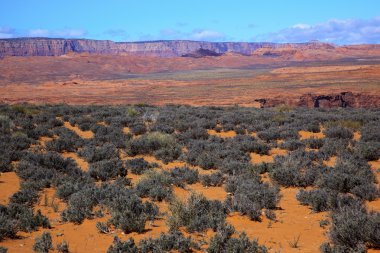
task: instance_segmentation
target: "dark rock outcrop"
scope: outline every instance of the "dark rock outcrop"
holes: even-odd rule
[[[209,52],[213,52],[216,54],[223,54],[228,52],[246,55],[250,55],[256,50],[262,48],[279,48],[283,47],[302,48],[318,48],[335,47],[329,44],[312,42],[308,43],[282,44],[268,43],[225,42],[211,42],[189,41],[176,40],[170,41],[123,42],[115,42],[107,40],[68,39],[32,38],[18,38],[16,39],[0,39],[0,56],[60,56],[71,52],[78,53],[105,54],[117,55],[119,54],[142,55],[150,56],[171,57],[181,56],[202,50]]]
[[[208,56],[215,57],[223,55],[221,53],[217,53],[213,51],[206,49],[200,48],[202,49],[199,49],[194,52],[187,54],[182,55],[182,57],[202,58]]]
[[[342,92],[338,94],[315,95],[311,94],[307,94],[303,95],[298,98],[278,98],[256,99],[255,101],[260,103],[260,108],[275,107],[281,105],[285,105],[301,107],[316,108],[335,108],[340,107],[344,108],[348,107],[353,108],[380,108],[380,96],[371,95],[365,94],[355,94],[351,92]]]

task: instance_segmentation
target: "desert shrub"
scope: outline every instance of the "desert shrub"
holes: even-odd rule
[[[355,148],[358,154],[359,154],[367,160],[370,161],[374,161],[379,159],[380,157],[380,142],[359,142],[356,146]]]
[[[368,200],[374,200],[378,195],[378,190],[375,185],[375,177],[367,162],[361,158],[352,154],[347,153],[338,158],[335,168],[328,173],[324,173],[320,175],[320,179],[318,181],[318,185],[319,187],[344,193],[350,193],[354,194],[359,197]]]
[[[305,205],[309,205],[312,207],[313,211],[318,212],[325,211],[329,209],[329,202],[328,200],[330,196],[329,192],[325,190],[318,189],[309,191],[306,191],[302,189],[297,193],[297,199],[301,204]]]
[[[132,138],[132,134],[125,134],[120,127],[112,126],[104,126],[96,124],[92,127],[92,130],[95,134],[93,139],[91,139],[91,143],[96,146],[103,146],[113,144],[115,147],[120,148],[126,148],[126,142]]]
[[[307,125],[306,124],[305,130],[311,132],[316,133],[320,132],[320,127],[318,122],[313,122],[311,123]]]
[[[226,161],[221,165],[220,169],[223,173],[231,175],[245,173],[243,172],[254,170],[256,169],[255,166],[248,162],[243,162],[231,160],[227,161]]]
[[[364,126],[361,132],[361,141],[370,142],[368,141],[373,141],[380,142],[380,131],[379,122],[374,122],[370,124]]]
[[[180,147],[178,146],[171,146],[173,147],[169,147],[163,148],[158,150],[154,153],[155,157],[161,160],[166,164],[177,159],[181,154],[182,152]]]
[[[280,148],[290,150],[288,151],[293,151],[300,148],[304,147],[304,145],[301,141],[292,139],[288,140],[286,140],[282,143],[280,144]]]
[[[228,178],[225,189],[232,194],[226,199],[225,204],[229,211],[237,211],[244,215],[248,215],[252,220],[260,220],[261,212],[262,208],[270,209],[274,209],[279,201],[278,189],[260,181],[260,177],[255,174],[250,173],[247,173],[236,176],[232,176]]]
[[[192,140],[204,140],[208,139],[209,136],[206,129],[197,127],[193,128],[187,129],[185,129],[186,131],[181,132],[178,137],[178,138],[181,142],[186,143]]]
[[[363,124],[361,120],[347,119],[343,119],[333,122],[328,122],[324,125],[329,126],[338,126],[347,128],[353,130],[357,130],[361,128]]]
[[[323,132],[327,138],[348,139],[352,139],[353,135],[352,131],[346,128],[340,127],[330,127],[326,129]]]
[[[187,199],[186,203],[178,200],[175,200],[170,203],[169,209],[171,213],[168,219],[169,226],[172,230],[176,230],[180,227],[185,227],[187,231],[192,232],[196,231],[198,232],[202,232],[209,228],[216,230],[220,223],[224,223],[226,211],[221,202],[216,200],[207,200],[203,195],[193,194]]]
[[[140,123],[136,123],[131,126],[130,125],[130,129],[132,133],[132,134],[136,135],[140,135],[145,134],[147,130],[144,124],[142,122]]]
[[[9,117],[10,116],[4,115],[0,115],[0,134],[4,135],[9,134],[10,134],[13,126],[13,122],[12,121]]]
[[[36,238],[33,247],[33,251],[37,252],[38,253],[48,253],[50,249],[51,251],[53,248],[53,247],[51,235],[49,232],[44,232],[41,236]]]
[[[8,249],[6,247],[0,246],[0,253],[7,253],[8,251]]]
[[[239,149],[243,151],[244,152],[252,152],[264,155],[266,155],[269,153],[270,149],[271,148],[267,145],[263,143],[257,141],[251,136],[237,136],[233,139],[238,143],[234,143],[234,146],[239,147]]]
[[[378,248],[380,245],[380,214],[375,212],[368,213],[363,206],[359,205],[353,206],[344,206],[332,214],[332,223],[330,233],[330,238],[333,245],[332,249],[337,251],[342,250],[345,252],[359,252],[359,249],[365,249],[365,245],[374,248]]]
[[[112,217],[110,221],[113,224],[118,228],[119,228],[126,233],[136,232],[141,234],[144,230],[147,219],[148,218],[143,215],[133,212],[129,210],[125,210],[125,211],[113,213]]]
[[[158,207],[149,201],[144,202],[136,195],[135,190],[127,189],[122,185],[116,184],[116,182],[112,184],[106,183],[102,184],[100,188],[95,193],[91,194],[97,201],[98,204],[107,206],[110,211],[112,216],[105,225],[107,226],[111,225],[122,230],[126,233],[135,232],[143,232],[145,228],[145,224],[147,220],[154,220],[158,213]]]
[[[124,166],[122,161],[118,158],[114,158],[109,160],[104,160],[96,162],[90,164],[89,173],[92,177],[98,180],[105,181],[111,179],[113,179],[119,176],[121,177],[125,177],[127,175],[127,171]]]
[[[137,253],[139,252],[137,247],[133,239],[134,238],[129,238],[127,241],[123,242],[116,236],[115,238],[114,236],[113,244],[108,248],[107,253]]]
[[[235,126],[234,129],[234,130],[236,133],[236,134],[240,135],[244,135],[245,133],[245,129],[243,127],[239,126]]]
[[[239,252],[265,253],[268,252],[265,246],[260,246],[256,240],[250,241],[246,234],[244,233],[239,234],[239,237],[233,237],[235,230],[231,225],[227,224],[223,224],[218,228],[217,232],[210,240],[209,247],[208,245],[207,252],[210,253],[216,253]]]
[[[64,127],[57,127],[59,128],[54,128],[53,133],[53,134],[58,136],[58,138],[54,139],[53,140],[46,143],[46,149],[50,150],[51,151],[61,152],[65,151],[74,152],[78,149],[83,146],[84,142],[84,140],[70,130]]]
[[[269,173],[272,179],[273,179],[279,184],[283,186],[299,186],[304,187],[308,186],[313,185],[315,181],[321,173],[325,172],[328,169],[324,166],[320,165],[316,165],[312,162],[317,158],[310,153],[302,151],[296,151],[284,157],[276,157],[275,164]]]
[[[275,221],[276,219],[276,212],[275,214],[274,210],[266,209],[264,213],[267,219],[268,218],[270,220],[271,220]]]
[[[62,253],[69,253],[69,246],[68,242],[64,241],[63,241],[59,243],[58,243],[56,247],[57,252]]]
[[[171,135],[154,132],[155,133],[150,133],[143,135],[140,138],[136,138],[132,140],[129,144],[129,149],[127,150],[130,155],[145,154],[150,154],[159,149],[167,147],[175,146],[175,141],[173,137]]]
[[[281,138],[281,136],[278,130],[277,129],[269,128],[269,129],[262,131],[258,132],[257,135],[259,138],[268,142],[272,140],[276,140]]]
[[[305,139],[304,142],[308,148],[315,149],[319,149],[324,145],[324,141],[323,139],[311,138],[307,138],[309,139]]]
[[[83,148],[83,149],[79,151],[79,155],[85,158],[89,163],[95,162],[117,158],[118,158],[118,151],[116,147],[112,144],[107,144],[100,147],[92,146],[87,146]]]
[[[69,221],[77,224],[81,224],[85,218],[89,218],[93,217],[92,210],[96,203],[93,196],[92,198],[91,196],[91,192],[93,192],[93,189],[87,189],[87,193],[86,191],[81,191],[73,193],[70,197],[67,208],[61,214],[64,221]]]
[[[15,238],[17,233],[20,229],[17,219],[9,217],[8,210],[7,212],[7,207],[0,205],[0,241],[1,241],[6,238]]]
[[[21,190],[15,193],[11,196],[10,201],[12,203],[25,205],[30,207],[37,202],[38,198],[38,194],[36,190],[32,189],[21,189]]]
[[[196,162],[197,162],[197,166],[198,165],[202,168],[206,170],[213,169],[215,169],[217,165],[218,161],[217,157],[215,155],[207,153],[201,153],[203,154],[199,155]]]
[[[224,177],[222,172],[221,172],[218,171],[211,174],[206,174],[201,176],[200,179],[201,182],[203,186],[220,186],[222,185],[224,181]]]
[[[11,203],[8,207],[0,206],[0,241],[5,237],[11,238],[15,237],[18,231],[30,232],[37,229],[39,227],[50,228],[50,224],[48,219],[44,216],[43,216],[39,210],[34,214],[32,209],[19,204],[15,204]]]
[[[140,180],[136,186],[136,190],[141,197],[149,197],[154,200],[161,201],[165,199],[170,199],[172,196],[172,186],[173,180],[168,173],[163,172],[161,173],[151,171],[147,173],[144,178]]]
[[[162,159],[165,164],[176,159],[180,156],[181,152],[181,148],[176,142],[173,136],[167,134],[163,134],[158,132],[154,132],[143,135],[139,138],[132,139],[128,144],[127,150],[128,154],[133,156],[139,154],[151,154],[155,155],[158,159]]]
[[[320,148],[319,152],[322,156],[323,158],[327,158],[332,156],[336,156],[347,151],[347,148],[349,144],[349,140],[347,139],[336,139],[326,138],[325,137],[323,146]]]
[[[148,170],[149,170],[155,166],[154,164],[151,164],[146,161],[142,158],[136,158],[132,159],[125,161],[125,165],[126,169],[134,174],[139,175],[143,174],[144,173]]]
[[[191,240],[191,237],[185,237],[181,232],[177,231],[172,231],[167,234],[161,233],[157,239],[145,239],[141,240],[139,244],[140,252],[144,253],[153,252],[168,252],[177,251],[181,253],[188,253],[193,252],[192,248],[196,248],[199,249],[197,245]]]
[[[183,187],[184,185],[184,183],[191,184],[198,182],[199,178],[199,174],[198,170],[194,170],[187,167],[174,167],[176,168],[170,170],[170,175],[173,179],[174,184],[178,186]]]

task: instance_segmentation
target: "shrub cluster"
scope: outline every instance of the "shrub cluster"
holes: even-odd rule
[[[180,227],[185,227],[188,232],[202,232],[209,228],[216,230],[220,224],[223,224],[227,213],[226,210],[221,202],[216,200],[207,200],[203,195],[193,194],[187,199],[186,203],[178,200],[173,200],[169,207],[171,214],[168,221],[169,225],[172,230],[176,230]]]

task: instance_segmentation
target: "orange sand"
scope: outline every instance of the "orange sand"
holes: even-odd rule
[[[66,152],[61,155],[65,158],[69,158],[73,159],[82,170],[87,171],[88,171],[89,167],[89,165],[87,161],[86,161],[82,158],[77,155],[77,153],[73,152]]]
[[[0,173],[0,204],[5,205],[9,204],[9,198],[20,189],[20,180],[16,174],[15,172],[3,172],[5,173]]]
[[[254,153],[251,153],[250,155],[251,159],[251,163],[255,164],[268,163],[273,163],[274,161],[274,157],[278,155],[285,155],[289,152],[287,150],[276,148],[274,148],[270,150],[269,155],[262,155]]]
[[[76,133],[79,136],[84,139],[86,139],[93,138],[94,134],[93,132],[89,130],[87,131],[82,131],[79,127],[75,126],[70,126],[72,125],[68,122],[64,122],[64,126],[69,129]]]
[[[332,167],[333,167],[335,166],[337,158],[336,156],[333,156],[328,159],[328,160],[322,162],[327,166]]]
[[[187,185],[184,190],[184,188],[176,187],[174,187],[174,192],[175,196],[181,200],[185,200],[193,193],[199,193],[203,195],[208,199],[213,200],[218,200],[223,201],[225,200],[227,196],[227,192],[225,191],[223,187],[205,187],[200,183],[195,183],[197,184]]]
[[[236,132],[232,130],[228,131],[226,131],[216,132],[215,130],[211,129],[207,130],[207,132],[209,133],[207,134],[217,136],[221,138],[232,138],[236,136]]]
[[[129,134],[130,132],[130,128],[129,127],[125,127],[124,126],[123,131],[125,134]]]
[[[227,217],[227,221],[233,225],[238,231],[245,231],[250,238],[258,238],[259,243],[266,245],[270,249],[269,252],[275,252],[279,250],[282,252],[319,252],[319,247],[326,239],[325,233],[326,229],[321,228],[319,225],[319,221],[327,218],[328,216],[326,212],[320,213],[312,213],[308,207],[300,205],[295,196],[298,191],[296,188],[282,188],[281,192],[283,196],[279,204],[280,210],[276,210],[277,222],[269,221],[264,215],[262,222],[251,221],[248,217],[242,216],[238,213],[234,213]],[[300,234],[299,248],[295,249],[290,247],[289,242],[292,240]]]
[[[315,133],[307,131],[302,130],[298,132],[301,137],[300,138],[301,140],[311,138],[321,139],[325,137],[325,136],[321,130],[321,132]]]
[[[354,133],[353,138],[353,140],[359,141],[361,138],[361,133],[359,132],[354,132],[353,135]]]
[[[289,74],[306,73],[317,73],[332,72],[347,71],[360,70],[367,69],[371,67],[370,65],[354,65],[350,66],[329,66],[309,67],[289,67],[279,68],[272,71],[270,72],[273,73],[285,73]]]

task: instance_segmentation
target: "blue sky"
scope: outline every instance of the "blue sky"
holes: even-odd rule
[[[238,0],[231,1],[223,0],[216,1],[198,0],[185,1],[163,0],[124,0],[93,1],[67,0],[63,1],[45,0],[1,0],[0,15],[0,38],[8,38],[25,36],[36,37],[52,37],[106,39],[118,41],[129,41],[171,39],[182,39],[216,41],[245,41],[302,42],[312,40],[318,40],[340,44],[380,43],[380,0],[318,0],[313,1],[301,0],[274,0],[270,1]]]

